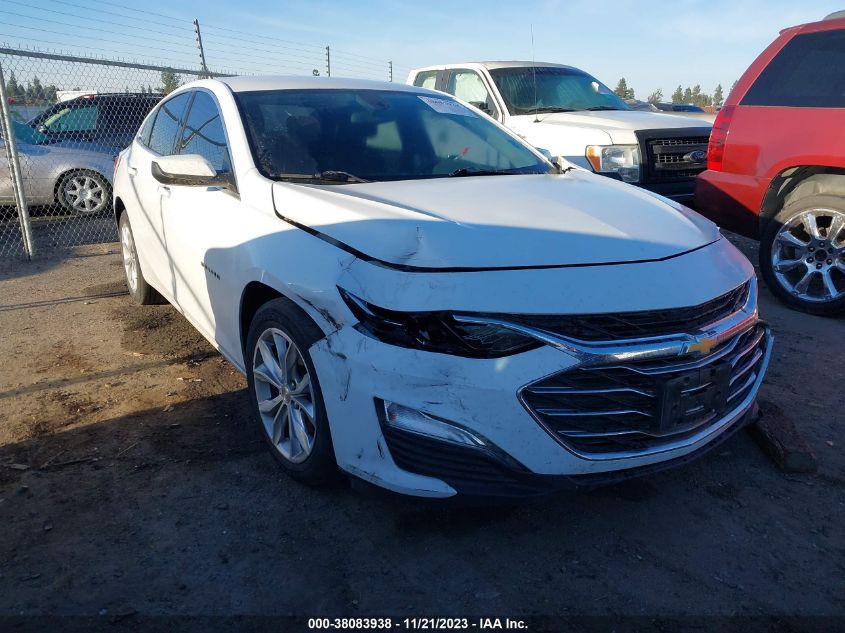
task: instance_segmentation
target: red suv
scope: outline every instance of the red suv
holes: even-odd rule
[[[818,22],[786,29],[754,62],[737,83],[716,118],[708,145],[707,170],[697,177],[695,209],[727,229],[760,240],[760,272],[772,291],[786,304],[809,313],[828,315],[845,311],[845,12],[840,12]]]

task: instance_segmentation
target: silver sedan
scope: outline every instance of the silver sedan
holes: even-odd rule
[[[94,215],[109,209],[111,204],[112,179],[115,150],[88,142],[69,141],[53,142],[45,135],[25,124],[13,120],[12,124],[17,145],[26,199],[29,206],[55,206],[59,210],[75,214]],[[11,205],[15,203],[4,138],[0,137],[0,205]]]

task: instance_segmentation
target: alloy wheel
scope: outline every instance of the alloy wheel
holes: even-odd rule
[[[274,447],[284,458],[294,463],[300,463],[306,460],[312,452],[317,431],[315,398],[309,371],[300,350],[288,335],[276,328],[269,328],[262,333],[256,344],[253,357],[254,390],[260,416],[266,433]]]
[[[812,208],[803,210],[785,223],[776,235],[771,253],[772,268],[778,281],[785,290],[801,300],[817,303],[831,302],[845,296],[845,214],[835,209]]]
[[[128,286],[131,293],[136,292],[138,285],[138,268],[137,255],[130,227],[128,222],[122,222],[120,228],[123,262]]]
[[[97,177],[86,174],[77,174],[67,179],[63,185],[62,194],[65,201],[72,210],[85,214],[93,214],[102,210],[107,204],[107,194],[105,184]]]

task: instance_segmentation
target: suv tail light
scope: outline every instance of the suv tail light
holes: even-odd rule
[[[718,113],[713,125],[709,141],[707,155],[707,169],[717,171],[721,171],[724,157],[724,151],[730,124],[735,110],[735,106],[724,106]]]

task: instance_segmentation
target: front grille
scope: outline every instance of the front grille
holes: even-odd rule
[[[706,153],[709,139],[707,135],[669,138],[652,138],[645,141],[647,169],[646,182],[673,182],[693,179],[706,168],[706,161],[693,161],[690,156],[692,152],[701,151]]]
[[[763,325],[756,325],[724,343],[703,358],[690,356],[634,361],[599,367],[585,367],[559,373],[525,387],[520,394],[523,403],[542,424],[563,443],[579,453],[596,454],[617,452],[634,453],[654,450],[665,444],[685,439],[720,420],[740,405],[753,390],[763,366],[768,339]]]
[[[633,312],[578,315],[508,315],[508,321],[567,337],[587,341],[641,338],[696,331],[738,311],[746,302],[750,286],[747,282],[733,290],[705,303],[695,306],[662,310],[653,310]]]

